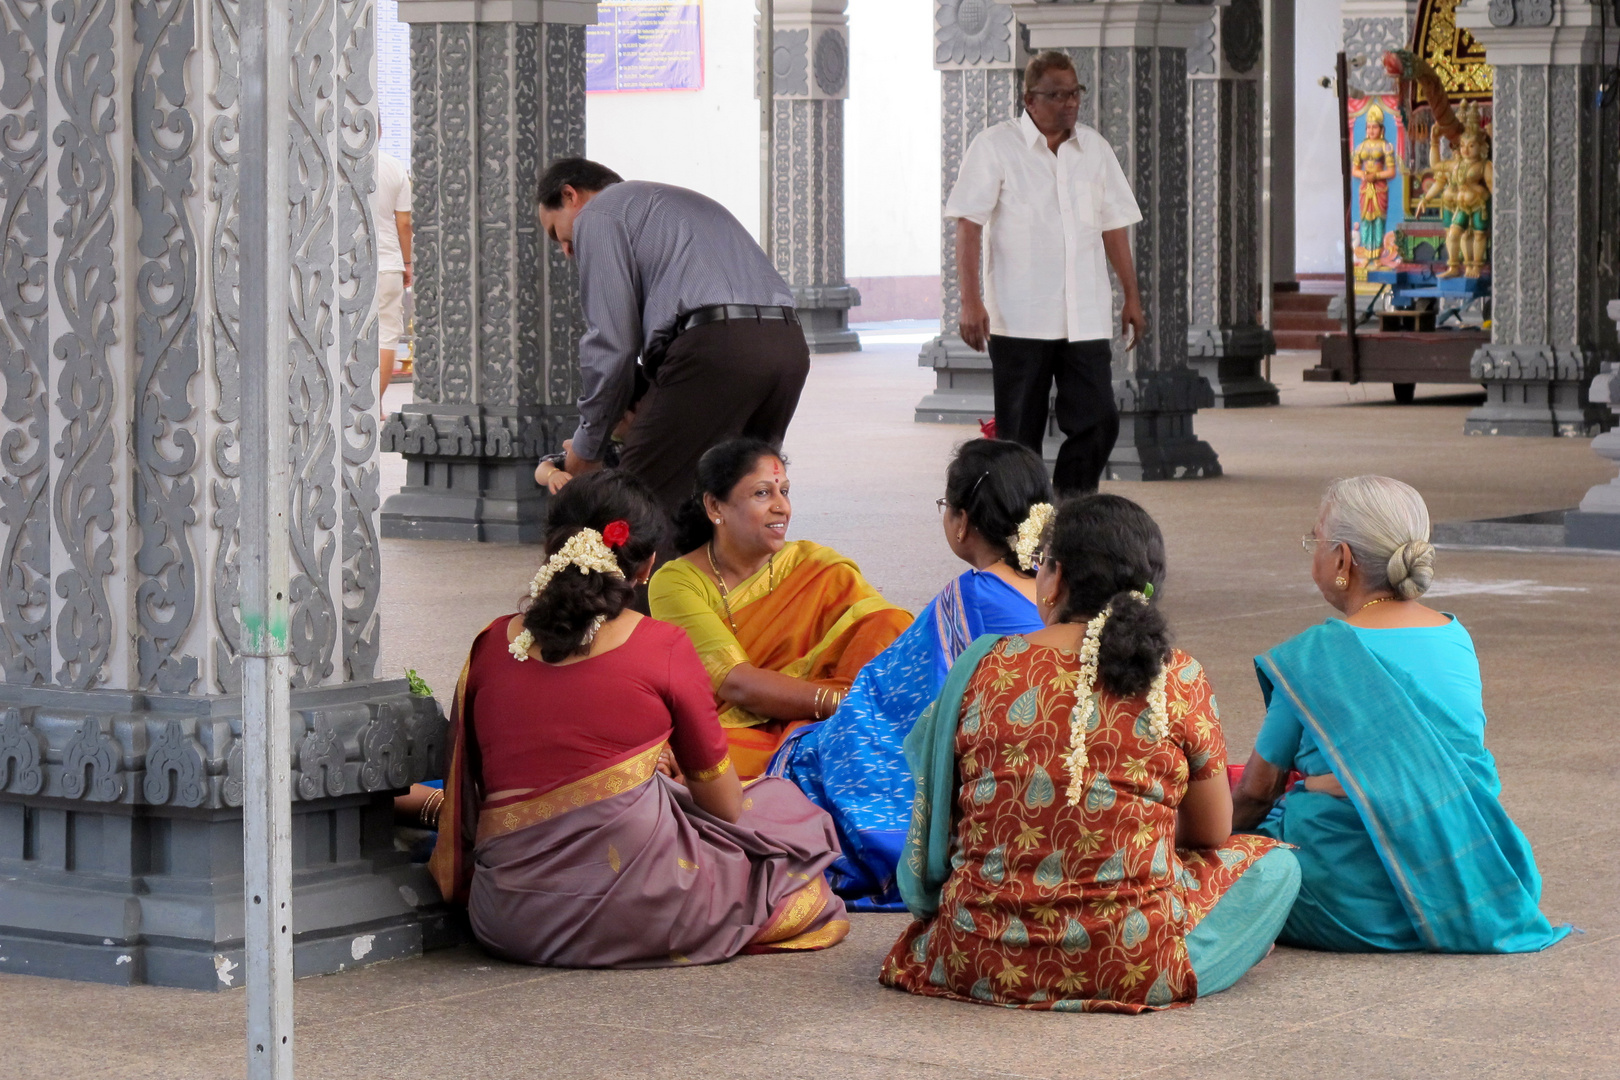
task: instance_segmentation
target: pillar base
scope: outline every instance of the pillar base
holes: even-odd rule
[[[1465,417],[1464,432],[1469,435],[1592,437],[1615,423],[1608,406],[1590,399],[1588,386],[1603,361],[1613,361],[1613,352],[1590,349],[1491,344],[1480,348],[1470,360],[1470,374],[1484,384],[1488,401]]]
[[[218,990],[242,985],[244,960],[241,699],[0,686],[0,971],[129,985],[147,984]],[[412,696],[404,679],[293,691],[291,705],[294,974],[309,976],[406,956],[461,940],[460,930],[427,872],[393,849],[392,797],[412,783],[441,774],[447,724],[434,699]]]
[[[1565,515],[1566,541],[1569,546],[1614,549],[1620,549],[1620,476],[1606,483],[1594,486],[1584,496],[1578,509]],[[1620,402],[1620,362],[1609,362],[1602,365],[1590,388],[1590,396],[1593,401],[1611,406]],[[1591,444],[1593,452],[1610,461],[1612,465],[1620,466],[1620,428],[1596,436]],[[1620,300],[1610,302],[1608,312],[1620,323]]]
[[[919,366],[936,371],[936,389],[917,404],[914,416],[916,422],[975,424],[994,417],[994,395],[989,354],[970,349],[957,334],[944,335],[925,345],[919,356]]]
[[[380,529],[384,538],[451,540],[508,543],[537,543],[543,541],[546,494],[534,481],[533,473],[539,457],[571,435],[577,420],[570,409],[547,412],[466,405],[440,405],[426,402],[409,404],[389,418],[381,433],[381,450],[401,453],[407,460],[407,485],[382,504]]]
[[[1261,327],[1191,327],[1188,333],[1188,365],[1209,383],[1214,396],[1213,408],[1234,408],[1278,405],[1280,400],[1278,388],[1261,374],[1264,357],[1275,353],[1275,343],[1271,333]]]
[[[858,335],[848,326],[848,311],[860,303],[860,293],[853,287],[846,284],[836,286],[792,287],[796,309],[811,353],[840,353],[861,351]]]
[[[1113,384],[1121,415],[1120,435],[1107,464],[1106,479],[1130,481],[1148,481],[1209,478],[1221,475],[1221,467],[1214,449],[1194,435],[1194,415],[1198,409],[1211,407],[1211,386],[1193,370],[1175,369],[1163,372],[1145,372]]]

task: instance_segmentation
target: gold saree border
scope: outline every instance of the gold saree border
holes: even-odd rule
[[[665,744],[662,740],[647,749],[619,763],[531,799],[480,813],[476,841],[481,843],[551,819],[564,813],[632,790],[650,781],[656,772],[660,754]]]
[[[792,894],[752,940],[750,945],[783,947],[783,943],[803,933],[818,918],[829,903],[831,892],[823,876],[817,875]]]

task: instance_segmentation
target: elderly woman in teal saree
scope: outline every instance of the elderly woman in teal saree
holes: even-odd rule
[[[1302,876],[1300,892],[1279,942],[1336,951],[1422,950],[1467,953],[1505,953],[1543,950],[1569,933],[1569,926],[1552,926],[1539,909],[1541,882],[1528,841],[1500,804],[1501,783],[1483,739],[1485,723],[1478,663],[1471,640],[1456,618],[1416,602],[1433,577],[1427,510],[1416,490],[1387,477],[1366,476],[1336,482],[1327,494],[1319,522],[1304,546],[1313,551],[1313,575],[1325,598],[1348,617],[1313,627],[1255,659],[1268,714],[1234,796],[1234,825],[1296,845]],[[1306,775],[1283,797],[1290,768]]]

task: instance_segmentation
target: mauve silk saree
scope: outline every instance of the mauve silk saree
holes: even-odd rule
[[[504,805],[480,808],[476,782],[477,742],[468,736],[464,670],[452,717],[451,756],[438,842],[429,866],[446,898],[467,905],[474,933],[489,950],[514,961],[559,967],[638,968],[711,963],[742,953],[822,949],[843,940],[849,928],[843,903],[828,887],[822,871],[841,854],[832,820],[786,780],[763,779],[746,786],[739,822],[728,823],[701,810],[684,787],[656,771],[662,739],[580,780]]]

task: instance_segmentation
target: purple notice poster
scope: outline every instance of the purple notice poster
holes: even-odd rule
[[[697,90],[703,87],[701,0],[604,0],[598,8],[598,24],[587,27],[587,93],[644,91]]]

